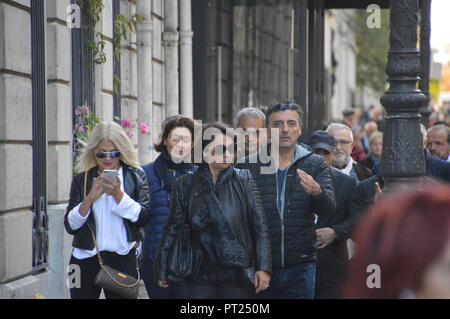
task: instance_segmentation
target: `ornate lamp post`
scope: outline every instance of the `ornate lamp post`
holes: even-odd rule
[[[429,105],[430,97],[429,89],[430,67],[431,60],[430,53],[430,35],[431,25],[430,21],[431,9],[431,0],[422,0],[421,3],[422,6],[421,11],[420,43],[421,58],[420,56],[422,69],[420,75],[419,89],[424,93],[427,98],[425,105],[424,104],[420,110],[420,114],[423,116],[422,123],[428,128],[428,122],[431,112]]]
[[[423,140],[420,128],[421,117],[418,110],[426,103],[426,96],[416,87],[421,69],[420,62],[420,51],[417,47],[418,0],[396,0],[390,2],[390,49],[386,71],[390,85],[389,89],[381,99],[381,103],[387,111],[384,136],[381,166],[381,174],[385,180],[385,190],[390,193],[396,187],[405,188],[425,175],[425,165],[423,149]]]

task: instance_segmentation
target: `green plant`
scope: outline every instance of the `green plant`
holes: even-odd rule
[[[86,46],[93,52],[94,56],[94,64],[104,64],[106,61],[106,54],[104,53],[105,43],[106,38],[102,33],[95,30],[97,25],[101,19],[101,15],[104,5],[102,0],[79,0],[79,4],[81,9],[91,18],[86,28],[93,30],[94,34],[94,41],[89,41]]]
[[[129,19],[122,15],[118,15],[114,23],[114,32],[113,45],[114,59],[119,62],[121,55],[121,43],[122,39],[128,42],[128,34],[131,32],[135,32],[137,24],[143,21],[142,17],[136,14]],[[115,73],[114,78],[114,92],[119,95],[118,88],[118,84],[120,83],[120,79]]]
[[[94,63],[100,65],[106,63],[107,59],[106,55],[104,51],[107,39],[107,37],[101,32],[96,30],[96,26],[101,20],[101,15],[104,5],[102,0],[79,0],[80,7],[91,19],[91,23],[86,27],[93,30],[94,34],[94,41],[89,41],[86,46],[93,52],[94,58]],[[114,22],[114,28],[113,45],[114,59],[118,62],[121,56],[122,48],[121,43],[122,39],[128,41],[130,31],[135,33],[136,29],[137,23],[142,22],[143,18],[139,15],[136,14],[129,18],[123,15],[117,15],[117,16]],[[120,82],[120,78],[116,75],[114,75],[114,92],[119,95],[118,86]]]

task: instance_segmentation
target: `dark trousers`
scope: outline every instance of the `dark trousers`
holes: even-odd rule
[[[99,299],[102,288],[94,283],[95,278],[100,268],[97,255],[90,258],[80,260],[72,256],[70,260],[70,265],[79,265],[81,278],[79,288],[70,288],[70,294],[72,299]],[[122,272],[135,278],[137,278],[136,259],[136,250],[132,249],[129,254],[123,256],[112,252],[101,252],[104,264]],[[106,289],[104,289],[105,299],[122,299],[124,298]]]
[[[270,283],[270,287],[266,290],[260,293],[258,297],[265,299],[314,299],[315,287],[316,263],[311,262],[289,266],[281,269],[277,269],[273,271]]]
[[[340,247],[332,244],[323,249],[319,249],[317,253],[318,260],[317,262],[316,285],[315,299],[338,299],[342,297],[343,288],[345,284],[346,278],[348,257],[346,243]]]
[[[253,299],[255,295],[255,290],[249,282],[245,280],[241,282],[235,282],[233,281],[229,282],[197,280],[191,281],[186,281],[188,290],[188,298],[191,299]]]
[[[169,288],[163,288],[159,287],[156,281],[153,268],[153,261],[150,259],[142,259],[141,264],[141,268],[144,284],[145,282],[146,289],[150,299],[187,299],[187,289],[185,281],[173,281],[169,280]]]

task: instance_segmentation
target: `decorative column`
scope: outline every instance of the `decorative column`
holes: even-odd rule
[[[191,0],[180,0],[180,72],[181,84],[180,86],[181,90],[180,94],[181,100],[181,114],[188,117],[193,117],[193,53],[192,40],[193,36],[192,25]]]
[[[429,87],[430,69],[431,59],[430,52],[431,54],[430,45],[430,36],[431,24],[430,20],[431,10],[431,0],[422,0],[421,5],[422,5],[421,12],[420,42],[421,59],[421,70],[420,77],[419,88],[425,95],[427,99],[425,103],[420,110],[420,114],[422,115],[422,123],[428,128],[428,123],[431,112],[429,105],[430,99]]]
[[[153,88],[152,77],[152,33],[153,29],[151,13],[152,7],[152,0],[137,0],[137,12],[143,19],[143,21],[137,25],[137,67],[138,97],[138,121],[152,125]],[[152,159],[152,136],[147,134],[138,134],[138,142],[139,160],[141,164],[149,163]]]
[[[165,15],[163,39],[163,44],[165,48],[165,85],[166,117],[179,114],[180,113],[179,106],[179,51],[178,53],[179,47],[178,18],[178,0],[165,0],[164,5]]]
[[[418,0],[398,0],[390,2],[390,49],[386,71],[390,85],[389,89],[381,99],[381,103],[387,111],[387,116],[385,120],[385,126],[381,167],[381,174],[385,179],[385,190],[390,193],[395,187],[406,188],[411,184],[419,180],[421,176],[425,175],[425,166],[422,135],[420,131],[420,119],[419,110],[426,102],[426,97],[417,87],[420,70],[420,52],[417,48]]]

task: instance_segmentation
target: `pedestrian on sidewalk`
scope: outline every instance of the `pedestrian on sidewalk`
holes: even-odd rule
[[[347,242],[352,228],[358,217],[356,215],[352,205],[354,196],[356,189],[356,180],[349,176],[340,172],[332,166],[336,144],[334,136],[324,131],[316,131],[311,135],[309,143],[315,154],[322,156],[325,160],[330,168],[330,173],[335,195],[336,205],[336,212],[327,219],[320,217],[318,218],[316,231],[317,237],[317,259],[316,288],[315,299],[337,299],[342,297],[343,288],[346,281],[348,258]]]
[[[149,163],[143,166],[145,172],[148,180],[151,198],[150,214],[148,223],[145,228],[145,238],[143,248],[142,270],[144,283],[150,299],[183,299],[187,298],[187,288],[184,281],[170,281],[169,289],[163,289],[157,284],[153,269],[155,255],[162,234],[163,228],[167,221],[169,209],[170,201],[169,201],[173,183],[176,178],[185,174],[191,174],[197,169],[192,163],[191,157],[193,145],[194,131],[194,121],[188,118],[179,116],[175,116],[165,121],[160,141],[155,146],[155,150],[161,153],[154,162]]]
[[[132,277],[137,278],[137,260],[140,244],[143,239],[141,229],[146,225],[150,206],[150,197],[146,175],[138,163],[136,149],[120,125],[114,122],[104,122],[97,124],[88,138],[87,145],[80,156],[79,163],[80,173],[74,177],[72,182],[69,202],[64,219],[64,224],[67,232],[73,236],[73,248],[70,264],[80,266],[81,283],[79,287],[70,288],[71,299],[98,299],[102,290],[100,286],[95,285],[94,281],[100,267],[94,240],[92,233],[95,235],[98,248],[105,264]],[[104,291],[106,299],[118,299],[122,297],[106,289]],[[116,178],[111,179],[106,176],[105,170],[112,170],[116,172]]]
[[[175,180],[172,187],[168,220],[164,228],[155,259],[155,275],[161,288],[170,287],[169,256],[173,250],[176,237],[188,224],[192,234],[192,247],[195,251],[195,256],[200,256],[191,277],[185,278],[188,289],[188,298],[197,299],[248,299],[269,287],[272,260],[268,228],[260,197],[249,171],[236,169],[232,164],[234,160],[234,135],[226,131],[226,127],[220,124],[213,124],[205,127],[203,131],[202,149],[203,159],[199,169],[193,174],[186,174]]]
[[[280,103],[270,107],[266,114],[266,125],[269,129],[271,143],[267,146],[267,150],[251,155],[245,164],[241,164],[240,167],[249,169],[254,177],[261,195],[270,230],[274,271],[272,277],[272,283],[269,289],[261,294],[261,298],[313,299],[315,291],[316,258],[316,236],[314,220],[314,214],[327,218],[335,212],[335,200],[328,166],[323,158],[309,151],[297,143],[301,133],[302,110],[299,105],[292,103]],[[272,159],[270,164],[262,162],[263,154],[268,154]],[[273,140],[272,131],[279,130],[279,140]],[[278,150],[271,149],[273,145],[279,145],[279,157],[275,156]],[[275,167],[273,172],[263,170],[270,165]]]

